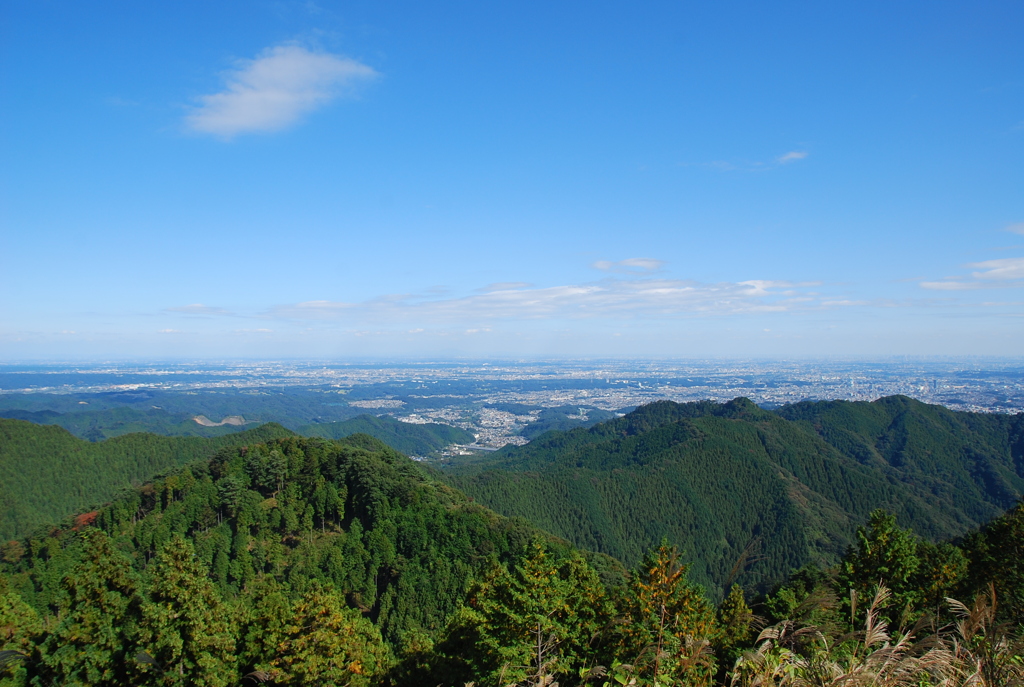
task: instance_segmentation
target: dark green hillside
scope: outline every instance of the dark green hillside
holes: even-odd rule
[[[198,686],[223,687],[241,684],[429,687],[468,683],[504,685],[601,684],[671,686],[815,684],[824,672],[832,682],[897,684],[941,686],[985,670],[987,684],[1009,685],[1024,677],[1017,638],[1023,621],[1024,503],[955,543],[932,544],[898,527],[895,516],[875,510],[839,564],[827,569],[806,567],[768,594],[750,600],[737,584],[716,609],[691,580],[674,547],[662,545],[646,553],[629,575],[607,558],[585,554],[523,522],[490,512],[375,438],[359,433],[338,442],[292,436],[245,447],[224,447],[212,458],[174,469],[140,487],[126,490],[106,505],[0,547],[0,685]],[[662,404],[612,427],[621,460],[605,441],[604,465],[658,465],[667,446],[704,441],[720,462],[729,453],[757,452],[747,431],[722,429],[787,422],[741,402],[704,408],[707,416]],[[947,596],[992,612],[975,631],[957,623]],[[935,617],[895,651],[883,624],[858,633],[877,614],[900,636],[918,619]],[[759,622],[752,608],[785,637],[783,650],[757,639]],[[879,582],[887,586],[892,601],[867,610]],[[932,662],[932,647],[955,646]]]
[[[1000,513],[1021,494],[1022,458],[1013,418],[956,413],[915,404],[944,418],[960,418],[947,426],[950,436],[937,439],[962,450],[932,451],[912,464],[905,448],[903,461],[892,459],[868,460],[845,445],[815,431],[813,421],[787,419],[792,407],[778,413],[762,410],[744,398],[724,404],[658,402],[591,428],[545,434],[523,447],[510,447],[471,465],[453,467],[446,473],[453,484],[503,514],[522,516],[580,546],[614,555],[630,565],[663,537],[685,549],[697,579],[716,589],[727,582],[747,550],[746,571],[737,576],[743,585],[762,589],[808,561],[831,563],[849,546],[855,528],[877,507],[896,513],[900,523],[931,539],[956,536]],[[927,444],[937,431],[922,420],[906,418],[900,426],[905,447]],[[859,404],[849,419],[833,421],[835,427],[878,427],[876,404]],[[876,403],[884,409],[904,401],[885,398]]]
[[[951,411],[941,406],[925,404],[904,396],[892,396],[873,402],[824,402],[795,404],[778,409],[779,415],[815,432],[841,452],[898,480],[921,488],[949,507],[965,514],[975,523],[985,522],[1013,505],[1024,491],[1024,415],[977,414]]]
[[[179,434],[183,429],[206,435],[190,418],[202,414],[214,421],[238,414],[256,425],[274,421],[290,429],[314,422],[329,422],[345,420],[361,414],[364,410],[348,406],[345,395],[330,389],[265,388],[261,389],[204,389],[193,391],[172,391],[152,389],[141,389],[99,393],[63,394],[41,393],[0,394],[0,417],[14,417],[64,426],[73,433],[84,438],[94,439],[126,431],[123,426],[126,422],[135,424],[133,431],[149,431],[162,434]],[[47,420],[18,414],[27,412],[51,414]]]
[[[313,580],[332,584],[374,621],[387,641],[398,644],[407,633],[439,630],[461,600],[468,580],[493,561],[514,559],[540,533],[531,526],[497,516],[447,486],[430,480],[412,461],[371,438],[355,436],[358,447],[312,438],[290,437],[248,447],[221,449],[211,461],[195,462],[122,495],[96,513],[93,524],[114,537],[119,549],[128,553],[139,570],[176,534],[188,537],[222,595],[232,597],[268,578],[300,591]],[[56,600],[63,571],[80,555],[79,537],[70,528],[52,538],[28,539],[28,552],[48,547],[51,555],[28,559],[6,569],[17,581],[22,598],[40,609]]]
[[[0,419],[0,539],[8,539],[25,534],[38,525],[56,521],[73,512],[108,501],[119,489],[144,482],[157,473],[188,462],[209,457],[224,447],[249,444],[292,434],[279,425],[271,424],[217,438],[180,437],[175,438],[146,434],[131,434],[94,443],[74,437],[67,431],[54,425],[39,425],[20,420]]]
[[[364,670],[378,672],[388,664],[378,646],[381,638],[399,655],[405,647],[426,647],[444,631],[451,616],[463,603],[471,582],[501,564],[515,564],[537,541],[567,553],[569,548],[521,521],[503,519],[445,485],[427,478],[414,462],[366,435],[355,435],[352,445],[312,438],[285,438],[249,447],[221,449],[212,460],[193,463],[121,495],[110,504],[57,530],[5,546],[0,578],[40,615],[76,603],[74,577],[97,556],[95,535],[80,535],[85,519],[110,537],[102,568],[108,576],[117,559],[131,567],[106,581],[121,588],[149,586],[149,597],[158,602],[160,587],[190,575],[212,609],[228,599],[241,613],[223,617],[224,633],[234,632],[234,643],[207,649],[207,663],[225,675],[245,673],[257,666],[286,671],[291,664],[279,661],[289,631],[284,615],[293,604],[310,604],[311,623],[334,607],[340,623],[363,623],[367,656],[377,656]],[[160,609],[146,602],[139,614],[127,602],[115,609],[125,617],[108,619],[123,635],[120,651],[131,657],[140,646],[162,661],[160,644],[147,643],[146,625],[161,622],[165,635],[174,622],[149,615]],[[165,581],[167,566],[190,566]],[[216,628],[214,618],[197,621]],[[352,639],[337,637],[336,641],[350,646]]]
[[[332,439],[339,439],[358,433],[368,434],[382,441],[396,450],[409,455],[426,455],[452,444],[468,444],[474,442],[474,436],[465,430],[437,423],[419,424],[405,423],[386,416],[376,417],[368,414],[364,414],[352,419],[338,422],[305,425],[297,429],[297,433],[304,436]]]
[[[147,432],[168,436],[189,436],[216,437],[244,430],[246,426],[230,425],[209,427],[198,424],[193,419],[194,415],[183,413],[169,413],[161,409],[139,409],[123,406],[107,409],[60,413],[49,410],[36,411],[16,410],[0,410],[0,417],[24,420],[40,424],[47,424],[60,426],[79,438],[95,441],[131,433]],[[248,424],[249,429],[255,424]]]

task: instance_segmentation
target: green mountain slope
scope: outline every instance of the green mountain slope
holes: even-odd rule
[[[953,412],[941,406],[930,405],[902,396],[893,396],[873,402],[824,402],[795,404],[777,410],[780,416],[816,433],[841,452],[900,481],[923,489],[945,508],[962,513],[976,523],[985,522],[1013,505],[1024,490],[1024,416]]]
[[[623,684],[726,685],[765,675],[760,684],[776,684],[778,675],[812,683],[826,671],[876,683],[876,664],[919,685],[949,685],[948,676],[977,675],[980,667],[995,676],[991,684],[1010,684],[1023,675],[1008,630],[984,619],[971,639],[960,638],[946,596],[970,600],[994,588],[1000,602],[992,617],[1021,629],[1024,586],[1020,546],[1024,532],[1024,503],[955,544],[931,545],[896,527],[895,518],[878,510],[839,566],[829,570],[805,569],[755,605],[769,622],[799,638],[813,621],[814,642],[792,641],[785,652],[754,652],[758,623],[738,586],[716,610],[691,582],[672,547],[659,546],[629,575],[600,556],[586,555],[519,520],[501,518],[377,440],[360,433],[340,442],[295,436],[244,447],[230,447],[121,494],[106,506],[0,546],[0,615],[4,653],[0,681],[3,685],[195,685],[280,684],[430,687],[441,684],[576,684],[597,665],[610,666],[610,681]],[[693,408],[661,406],[612,427],[621,438],[640,437],[643,445],[622,445],[625,462],[647,463],[671,441],[693,441],[698,421]],[[893,600],[876,608],[888,627],[936,613],[896,655],[881,624],[867,623],[878,641],[860,640],[861,618],[843,600],[868,599],[881,579]],[[766,420],[755,408],[736,403],[702,408],[719,422]],[[720,446],[735,451],[750,449],[741,432]],[[933,646],[963,642],[935,662]],[[626,464],[609,450],[602,456],[609,466]],[[675,423],[683,427],[657,438],[649,436]]]
[[[465,430],[437,423],[417,424],[402,422],[389,417],[379,417],[364,414],[352,419],[338,422],[305,425],[297,428],[297,433],[304,436],[332,439],[339,439],[358,433],[366,434],[379,439],[396,450],[409,455],[426,455],[452,444],[468,444],[474,441],[473,435]]]
[[[48,410],[39,411],[9,410],[0,411],[0,417],[60,426],[79,438],[96,441],[131,433],[149,432],[166,436],[188,436],[215,437],[253,428],[256,424],[238,425],[204,426],[194,421],[195,415],[183,413],[169,413],[161,409],[151,409],[145,410],[127,407],[116,407],[107,409],[60,413]]]
[[[624,417],[586,429],[547,433],[524,447],[510,447],[471,465],[453,467],[446,473],[451,483],[500,513],[521,516],[580,546],[613,555],[630,565],[663,538],[684,548],[694,564],[694,577],[717,590],[734,577],[746,586],[763,589],[807,561],[832,562],[849,546],[855,528],[876,507],[896,513],[900,523],[932,539],[959,535],[1002,512],[1024,491],[1020,433],[1023,418],[956,413],[897,397],[868,404],[808,404],[771,413],[742,398],[725,404],[655,402]],[[818,405],[824,410],[820,422],[811,416]],[[929,442],[941,442],[946,448],[941,451]]]
[[[109,500],[119,489],[142,483],[158,473],[194,460],[210,457],[223,447],[244,445],[290,435],[289,431],[277,424],[268,424],[248,431],[231,433],[219,438],[165,437],[152,434],[130,434],[94,443],[77,438],[64,429],[53,425],[39,425],[22,420],[0,419],[0,539],[5,540],[24,535],[38,525],[56,521],[69,514]]]
[[[463,599],[469,583],[499,562],[516,561],[538,537],[554,546],[569,549],[524,522],[502,518],[444,484],[429,478],[415,463],[369,436],[355,435],[350,444],[290,436],[251,446],[222,448],[211,460],[195,462],[118,496],[112,503],[87,516],[90,523],[108,533],[140,572],[169,540],[180,534],[192,542],[196,560],[210,576],[222,598],[245,597],[245,604],[258,607],[263,593],[306,593],[314,583],[328,583],[378,628],[385,641],[397,648],[440,632]],[[14,556],[8,546],[0,568],[23,599],[41,611],[59,602],[66,573],[82,560],[81,518],[37,537],[30,537]]]
[[[101,393],[59,394],[48,393],[0,394],[0,416],[63,426],[77,436],[94,440],[130,431],[149,431],[160,434],[187,434],[213,436],[190,419],[200,414],[217,421],[229,416],[241,416],[255,424],[274,422],[291,429],[313,422],[330,422],[349,419],[363,413],[362,409],[348,406],[345,395],[329,390],[306,390],[283,388],[269,389],[205,389],[194,391],[175,391],[140,389]]]

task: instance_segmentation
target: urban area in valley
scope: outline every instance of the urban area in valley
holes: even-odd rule
[[[276,362],[3,365],[0,369],[0,414],[15,418],[19,412],[81,413],[127,406],[148,411],[185,414],[201,426],[244,425],[275,420],[289,426],[345,420],[360,415],[388,416],[410,424],[438,423],[465,429],[477,438],[470,445],[450,447],[449,452],[495,449],[507,444],[525,444],[542,429],[584,426],[625,413],[639,405],[663,399],[681,402],[703,400],[726,401],[743,396],[767,408],[808,400],[869,400],[899,394],[962,411],[1013,413],[1024,411],[1024,363],[1018,360],[889,360],[881,361],[834,360],[800,361],[731,360],[675,361],[610,360],[403,362],[390,363]]]

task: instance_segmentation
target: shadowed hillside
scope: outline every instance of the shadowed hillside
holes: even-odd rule
[[[184,437],[167,437],[150,434],[130,434],[97,442],[83,441],[58,426],[34,424],[23,420],[0,419],[0,539],[8,539],[26,534],[36,526],[58,520],[74,512],[109,501],[119,489],[139,484],[168,469],[211,456],[224,447],[245,445],[293,434],[284,428],[273,423],[242,432],[235,432],[216,438]]]
[[[626,416],[585,429],[546,433],[524,447],[508,447],[490,457],[445,472],[452,483],[502,514],[522,516],[584,548],[605,552],[631,564],[663,538],[684,548],[694,564],[694,576],[717,590],[734,578],[749,587],[764,588],[810,560],[830,564],[849,547],[854,530],[877,507],[896,513],[900,523],[933,540],[959,535],[999,514],[1024,492],[1024,456],[1021,437],[1024,417],[958,413],[897,396],[870,403],[805,403],[770,412],[742,398],[724,404],[660,402],[644,406]]]

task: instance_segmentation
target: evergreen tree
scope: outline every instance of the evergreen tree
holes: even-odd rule
[[[458,622],[465,654],[481,681],[502,679],[501,685],[526,681],[541,683],[546,676],[577,672],[592,653],[595,639],[612,614],[605,591],[596,574],[577,553],[560,559],[538,541],[534,543],[531,555],[510,571],[500,565],[471,592],[467,608]]]
[[[130,683],[139,674],[130,653],[137,636],[140,610],[137,579],[128,560],[112,548],[109,537],[100,530],[90,530],[84,536],[86,541],[83,559],[63,580],[64,596],[61,603],[58,623],[40,645],[41,661],[33,665],[37,683],[74,686],[116,687]]]
[[[998,616],[1024,628],[1024,498],[1016,506],[966,539],[965,548],[970,561],[967,585],[971,595],[986,593],[988,586],[993,585],[999,602]]]
[[[755,635],[753,626],[754,620],[754,614],[748,605],[742,587],[735,583],[717,611],[717,618],[719,626],[719,632],[715,644],[720,658],[726,659],[726,663],[731,666],[738,656],[739,648],[749,646]]]
[[[197,560],[192,543],[176,535],[162,549],[152,570],[148,602],[144,604],[141,624],[142,646],[155,663],[148,673],[161,673],[152,684],[198,687],[226,687],[236,680],[234,655],[235,643],[227,609],[210,581],[207,569]]]
[[[277,683],[314,687],[340,685],[362,687],[371,683],[388,665],[388,652],[377,629],[355,609],[347,608],[338,593],[314,582],[309,591],[293,605],[279,644],[279,653],[268,662],[279,671],[274,678]]]
[[[0,574],[0,651],[7,652],[5,661],[0,661],[0,687],[12,687],[23,684],[27,674],[27,666],[39,660],[35,642],[42,630],[42,624],[36,611],[22,600],[18,594],[11,590],[6,576]]]
[[[702,589],[687,579],[687,566],[681,563],[679,550],[664,544],[650,552],[631,577],[629,588],[619,605],[622,616],[618,629],[618,657],[621,661],[635,665],[642,676],[657,684],[666,685],[678,680],[688,685],[709,685],[715,673],[715,660],[709,643],[718,633],[714,610],[705,597]]]
[[[841,588],[854,591],[859,599],[866,601],[871,598],[880,584],[886,586],[891,591],[891,599],[888,603],[892,611],[887,614],[892,621],[898,621],[900,617],[919,609],[924,595],[915,583],[921,560],[919,555],[920,541],[911,531],[900,528],[896,522],[896,516],[883,510],[876,510],[871,513],[868,524],[857,529],[857,544],[847,555],[841,566],[839,581]]]

